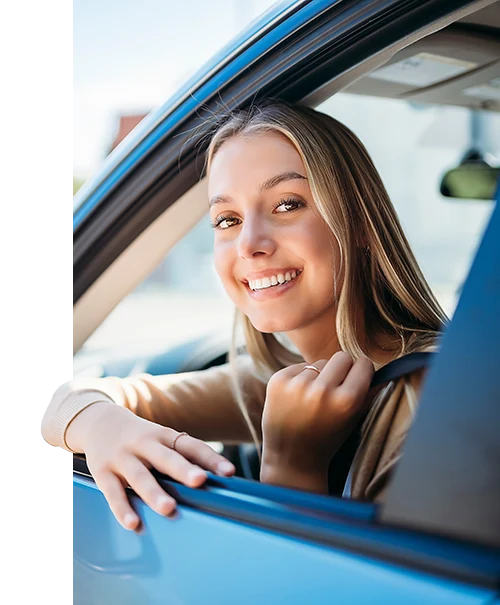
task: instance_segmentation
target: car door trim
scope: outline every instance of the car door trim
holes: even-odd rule
[[[179,505],[229,520],[280,534],[383,561],[401,567],[490,589],[498,588],[500,576],[500,553],[486,548],[423,533],[385,526],[375,522],[371,516],[367,519],[350,513],[363,503],[347,502],[331,497],[301,492],[234,478],[223,479],[210,474],[205,487],[196,489],[190,488],[155,472],[155,476],[164,490],[177,500]],[[83,460],[75,455],[74,460],[75,481],[90,482],[97,489]],[[127,487],[128,493],[132,500],[139,497]],[[245,491],[240,491],[243,483],[247,484]],[[371,509],[375,510],[375,505],[364,505]]]

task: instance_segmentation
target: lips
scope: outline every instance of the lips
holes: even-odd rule
[[[252,289],[249,282],[246,283],[246,288],[250,297],[254,300],[259,301],[269,300],[280,296],[284,294],[294,287],[301,278],[303,271],[300,271],[296,276],[296,277],[282,283],[277,283],[276,285],[272,285],[268,287],[264,287],[257,289]],[[255,281],[251,280],[253,285],[255,285]]]
[[[252,281],[259,279],[269,278],[269,279],[273,276],[277,276],[280,274],[286,275],[287,272],[290,273],[294,271],[298,273],[302,272],[302,268],[298,267],[284,267],[279,268],[271,268],[259,271],[255,271],[248,274],[241,281],[246,284]]]
[[[269,277],[264,277],[260,279],[249,280],[248,284],[250,288],[254,291],[264,289],[281,285],[296,278],[302,272],[293,270],[285,273],[280,273],[273,275]]]

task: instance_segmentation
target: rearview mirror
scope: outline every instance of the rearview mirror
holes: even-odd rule
[[[492,167],[482,159],[467,159],[467,155],[459,166],[446,172],[441,181],[440,190],[441,194],[446,197],[477,200],[494,200],[496,191],[500,176],[500,167]]]

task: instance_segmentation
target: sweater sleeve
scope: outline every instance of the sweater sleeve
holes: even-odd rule
[[[55,392],[42,420],[42,435],[49,444],[71,451],[65,440],[66,431],[72,420],[88,406],[98,402],[110,402],[126,408],[144,419],[188,433],[200,439],[208,441],[221,441],[226,443],[251,441],[251,434],[234,394],[231,377],[232,370],[228,363],[202,371],[158,376],[142,374],[125,378],[108,377],[96,379],[82,378],[71,381],[63,385]],[[255,428],[259,431],[266,386],[255,374],[250,358],[243,356],[238,361],[238,373],[245,397],[245,404]]]

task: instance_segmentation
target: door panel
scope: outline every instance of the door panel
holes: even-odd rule
[[[181,505],[175,518],[167,519],[156,514],[134,496],[133,502],[144,524],[143,532],[136,534],[124,530],[114,519],[103,496],[90,479],[74,474],[74,588],[76,605],[88,605],[105,603],[142,604],[216,603],[220,605],[267,603],[279,604],[312,603],[319,605],[337,602],[349,605],[372,603],[419,605],[424,602],[428,604],[472,605],[486,602],[493,596],[489,590],[434,577],[366,557],[226,519]],[[239,495],[240,501],[250,497]]]

